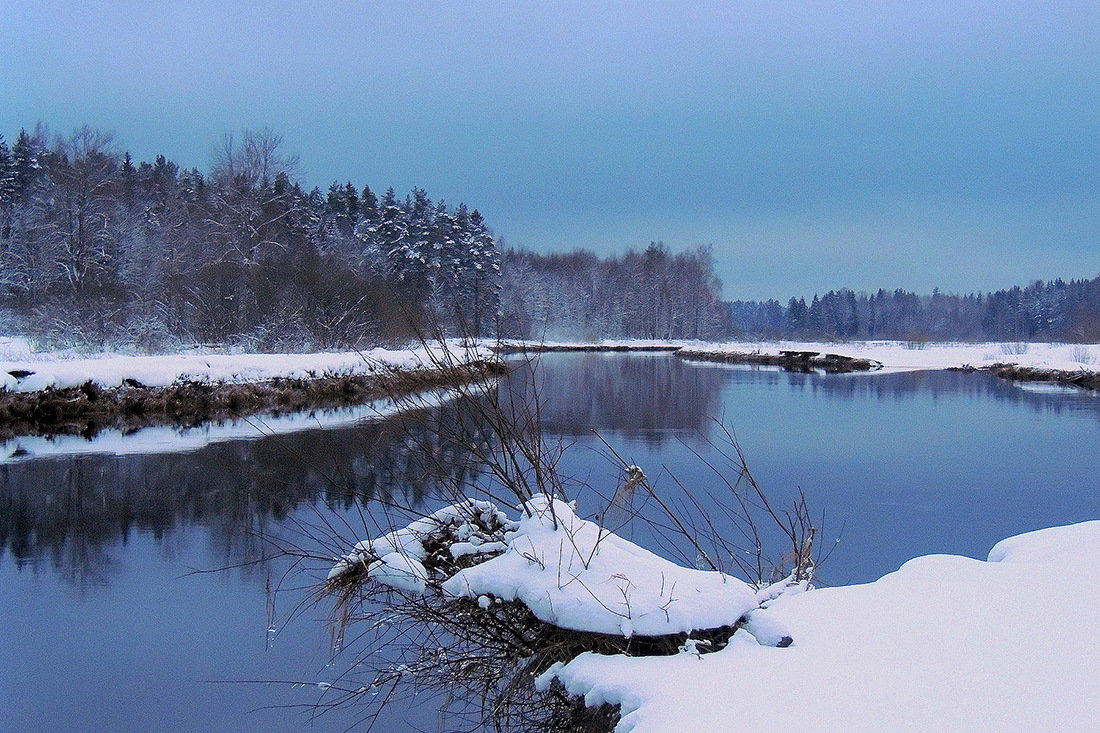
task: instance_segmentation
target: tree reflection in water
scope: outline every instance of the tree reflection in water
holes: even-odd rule
[[[110,575],[113,549],[124,547],[134,531],[149,533],[161,544],[176,526],[200,525],[209,529],[214,554],[230,565],[264,559],[273,550],[266,539],[272,526],[303,507],[357,514],[356,503],[384,499],[414,507],[430,500],[442,472],[453,479],[480,470],[463,444],[440,437],[458,432],[446,425],[469,420],[471,412],[458,401],[429,411],[374,423],[213,444],[192,452],[137,455],[87,455],[0,463],[0,555],[9,554],[18,565],[48,563],[78,584],[106,582]],[[1090,411],[1100,418],[1100,399],[1086,400],[1054,390],[1036,392],[980,374],[933,372],[891,375],[823,375],[688,363],[667,355],[587,354],[543,356],[536,367],[520,366],[498,386],[514,399],[531,400],[537,387],[544,433],[574,438],[590,435],[593,430],[609,435],[624,434],[657,450],[667,441],[710,435],[712,419],[721,418],[723,388],[781,383],[844,400],[870,396],[879,400],[901,400],[920,394],[964,394],[1023,404],[1038,412]]]

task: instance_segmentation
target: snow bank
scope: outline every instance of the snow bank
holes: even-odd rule
[[[838,343],[779,341],[731,342],[691,347],[710,351],[749,352],[776,354],[783,350],[836,353],[857,358],[872,359],[880,362],[889,370],[929,370],[963,366],[983,367],[998,363],[1011,363],[1026,367],[1063,370],[1100,369],[1100,345],[1037,343],[938,343],[883,341],[858,341]]]
[[[114,429],[102,430],[90,439],[75,435],[61,435],[52,437],[24,436],[0,442],[0,465],[12,462],[59,456],[101,454],[126,455],[180,453],[198,450],[214,443],[253,439],[317,429],[334,429],[385,419],[410,408],[428,408],[440,405],[458,394],[452,390],[432,390],[395,401],[386,398],[351,407],[303,412],[276,416],[263,414],[215,424],[207,423],[193,427],[177,427],[159,426],[130,431]]]
[[[942,369],[965,366],[981,367],[999,363],[1012,363],[1027,367],[1069,371],[1100,369],[1100,345],[1014,342],[954,343],[883,341],[819,342],[779,341],[735,341],[718,343],[686,340],[634,340],[626,339],[585,342],[527,342],[515,340],[503,341],[503,345],[513,348],[528,347],[534,349],[541,346],[557,349],[590,349],[596,346],[609,349],[642,350],[658,348],[676,349],[681,348],[703,351],[777,354],[784,350],[834,353],[881,362],[888,371]]]
[[[1091,573],[1100,563],[1100,520],[1016,536],[993,547],[987,562],[946,555],[920,557],[874,583],[783,595],[752,615],[788,631],[795,643],[786,649],[762,645],[745,630],[739,630],[725,650],[700,656],[688,650],[671,657],[633,658],[584,654],[540,679],[544,687],[553,676],[591,705],[610,703],[623,706],[619,733],[787,730],[840,731],[951,731],[1097,730],[1096,681],[1100,666],[1100,589]]]
[[[443,347],[418,347],[395,350],[380,348],[363,351],[293,354],[181,354],[150,356],[123,356],[111,354],[70,358],[62,352],[32,354],[0,361],[0,373],[7,378],[2,386],[24,392],[36,391],[51,387],[59,388],[79,386],[89,380],[105,388],[118,387],[128,380],[150,387],[163,387],[182,381],[217,382],[253,382],[281,378],[308,378],[371,374],[395,369],[415,370],[432,368],[443,355]],[[453,358],[461,360],[490,359],[493,352],[486,346],[467,347],[453,341],[446,346]],[[14,351],[12,347],[0,355]]]

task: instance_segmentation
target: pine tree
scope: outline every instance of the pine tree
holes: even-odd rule
[[[7,205],[14,201],[16,194],[16,183],[13,157],[2,135],[0,135],[0,207]]]
[[[501,286],[501,258],[495,241],[479,211],[475,209],[469,216],[470,261],[473,268],[469,275],[471,296],[473,335],[478,338],[489,329],[496,320],[500,308]]]
[[[369,186],[364,186],[360,202],[360,212],[361,220],[366,220],[375,226],[377,223],[379,214],[378,203],[378,199]]]
[[[378,229],[378,244],[385,256],[388,275],[399,289],[405,287],[413,272],[412,261],[412,252],[409,241],[408,223],[404,211],[397,201],[393,187],[387,189],[380,203],[381,217]]]
[[[344,190],[344,194],[346,218],[344,233],[350,236],[354,230],[359,220],[360,214],[360,202],[357,190],[350,181],[345,184]]]
[[[15,196],[24,198],[41,172],[39,157],[41,149],[39,143],[26,133],[25,129],[21,129],[15,144],[12,149],[12,167],[14,178]]]
[[[347,213],[346,208],[346,200],[343,194],[343,187],[335,180],[328,189],[326,201],[326,233],[333,237],[346,226]]]

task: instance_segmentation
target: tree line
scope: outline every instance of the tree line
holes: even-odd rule
[[[296,180],[298,165],[277,134],[265,129],[222,138],[209,173],[183,168],[159,154],[152,162],[135,163],[108,133],[85,125],[67,136],[53,136],[42,126],[20,132],[11,148],[0,135],[0,332],[25,334],[47,345],[132,348],[151,351],[198,344],[230,345],[263,350],[350,347],[406,340],[430,324],[452,334],[550,339],[638,338],[724,339],[734,337],[825,339],[959,339],[1100,341],[1100,279],[1041,282],[985,294],[953,295],[881,290],[871,294],[842,289],[804,299],[724,302],[709,246],[673,254],[662,242],[605,259],[585,250],[550,255],[500,247],[479,211],[434,201],[419,187],[400,198],[391,187],[379,197],[370,187],[334,182],[327,191],[307,190]]]
[[[22,129],[11,148],[0,136],[0,311],[0,328],[56,345],[125,346],[148,350],[195,344],[237,345],[262,349],[307,349],[358,345],[408,337],[431,319],[451,331],[478,334],[493,331],[499,305],[500,256],[494,237],[479,211],[432,201],[421,188],[400,199],[391,187],[379,197],[368,187],[334,183],[327,191],[305,190],[295,179],[298,159],[285,153],[281,138],[267,129],[226,136],[216,150],[210,173],[183,168],[159,154],[152,162],[137,163],[116,145],[111,134],[85,125],[68,136],[52,136],[41,124],[31,132]]]
[[[721,283],[715,274],[712,250],[707,246],[674,254],[662,243],[652,243],[644,251],[630,250],[620,256],[602,258],[583,250],[560,254],[539,254],[521,249],[505,250],[503,259],[502,332],[508,335],[551,340],[560,338],[719,339],[733,335],[728,304],[720,299]]]
[[[981,340],[1100,342],[1100,280],[1099,276],[1091,280],[1070,280],[1036,281],[1025,287],[1014,287],[983,294],[951,295],[934,290],[931,295],[921,295],[899,289],[892,291],[881,289],[871,294],[844,289],[831,291],[821,296],[815,294],[808,305],[805,298],[791,298],[785,306],[777,301],[736,301],[730,304],[732,327],[742,334],[770,338],[824,339]]]

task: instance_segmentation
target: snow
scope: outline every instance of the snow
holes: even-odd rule
[[[965,366],[981,367],[999,363],[1012,363],[1027,367],[1072,371],[1100,369],[1100,344],[1082,344],[993,342],[988,343],[873,341],[825,342],[775,341],[750,341],[712,342],[673,340],[601,340],[592,342],[545,342],[544,346],[565,347],[591,347],[595,345],[608,348],[643,349],[655,347],[673,349],[683,348],[706,351],[777,354],[783,350],[835,353],[847,356],[876,360],[886,367],[885,371],[933,370]],[[505,341],[512,347],[523,346],[522,341]],[[526,342],[533,347],[539,345],[535,342]]]
[[[429,575],[423,564],[427,554],[423,543],[429,539],[454,536],[460,539],[451,547],[461,547],[461,555],[485,554],[504,550],[502,543],[488,541],[476,520],[487,526],[499,527],[502,531],[510,530],[517,526],[489,501],[468,499],[458,503],[450,505],[372,540],[360,541],[344,558],[337,558],[326,579],[331,581],[340,578],[359,566],[364,566],[368,577],[388,587],[416,595],[424,594]]]
[[[692,347],[710,351],[755,352],[777,354],[782,350],[813,351],[875,360],[882,363],[888,371],[933,370],[964,366],[982,367],[998,363],[1012,363],[1027,367],[1072,371],[1097,367],[1100,363],[1100,345],[1041,343],[941,343],[886,341],[857,341],[837,343],[781,341],[763,342],[730,342],[719,344],[693,344]]]
[[[149,387],[161,387],[184,381],[213,382],[251,382],[282,378],[310,378],[381,373],[395,369],[407,370],[430,369],[443,357],[443,349],[437,345],[395,349],[377,348],[365,351],[329,352],[304,354],[210,353],[188,353],[148,356],[132,356],[106,353],[92,356],[75,356],[66,352],[29,353],[11,339],[0,339],[0,373],[11,378],[11,372],[28,371],[33,373],[17,380],[13,386],[5,379],[3,387],[24,392],[36,391],[48,388],[76,387],[90,380],[104,388],[120,387],[127,379]],[[448,353],[459,359],[492,359],[492,351],[485,345],[467,347],[455,341],[447,344]]]
[[[587,653],[554,668],[537,681],[544,689],[554,677],[590,705],[621,704],[620,733],[786,730],[843,731],[951,731],[1097,730],[1096,681],[1100,666],[1100,588],[1092,574],[1100,562],[1100,520],[1024,534],[996,544],[985,562],[959,556],[935,555],[917,558],[874,583],[783,594],[752,615],[747,627],[738,631],[723,651],[700,655],[693,646],[672,657],[631,658]],[[784,649],[771,644],[780,633],[791,635],[794,644]]]
[[[335,580],[362,564],[371,579],[412,593],[423,592],[424,542],[428,537],[439,538],[444,530],[457,539],[449,548],[454,558],[474,554],[482,556],[481,563],[457,571],[439,585],[445,596],[470,598],[486,609],[492,601],[521,600],[540,620],[562,628],[626,636],[639,635],[654,636],[733,625],[758,604],[755,592],[745,583],[722,573],[685,568],[670,562],[577,516],[569,504],[540,495],[523,504],[519,521],[512,521],[491,502],[469,500],[450,506],[375,539],[358,543],[350,554],[337,559],[327,577]],[[476,515],[482,524],[500,528],[491,537],[469,520]],[[376,559],[398,570],[380,571]],[[392,556],[405,557],[411,569]]]
[[[400,552],[392,552],[382,557],[378,562],[368,567],[368,575],[378,582],[393,588],[403,590],[413,594],[423,594],[425,590],[428,576],[426,569],[418,560]]]
[[[209,423],[190,428],[167,427],[148,427],[136,431],[104,430],[89,439],[79,436],[62,435],[49,438],[30,436],[17,437],[0,443],[0,465],[10,462],[68,455],[101,454],[128,455],[162,453],[179,453],[197,450],[218,442],[251,439],[317,429],[333,429],[387,418],[402,410],[436,406],[457,395],[456,391],[444,389],[429,391],[395,401],[387,398],[352,407],[275,416],[261,415],[215,424]]]
[[[732,625],[757,604],[754,591],[741,581],[721,573],[686,568],[676,565],[577,516],[568,504],[539,495],[526,503],[516,530],[505,536],[507,550],[480,564],[461,570],[443,584],[444,592],[476,599],[484,595],[506,600],[521,600],[539,619],[562,628],[623,635],[660,635]]]

